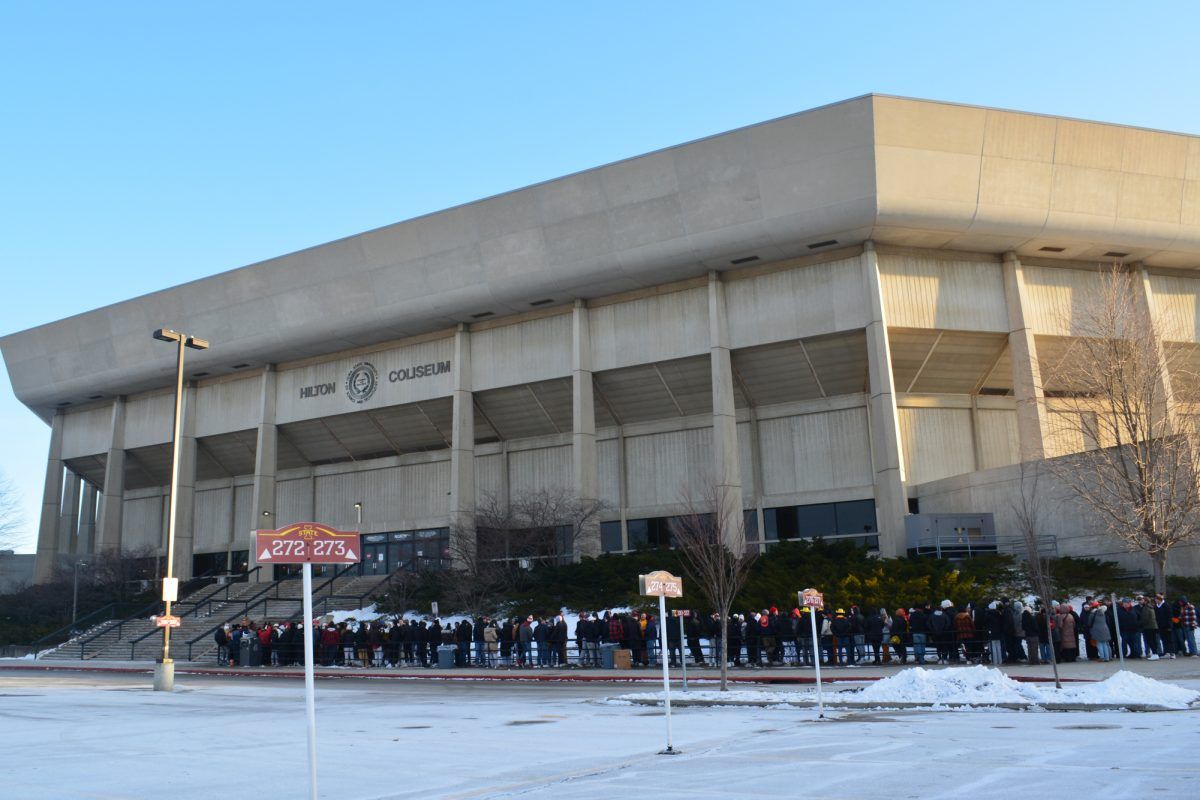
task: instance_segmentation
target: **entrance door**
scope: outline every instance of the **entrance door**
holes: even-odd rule
[[[359,574],[366,575],[382,575],[388,573],[387,556],[388,547],[386,543],[363,545],[363,555]]]

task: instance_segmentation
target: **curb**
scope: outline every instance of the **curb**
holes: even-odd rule
[[[619,673],[611,675],[595,674],[455,671],[406,672],[345,670],[318,670],[313,674],[320,679],[427,680],[512,683],[662,683],[661,675]],[[54,672],[126,674],[152,674],[154,666],[103,666],[35,663],[31,664],[9,664],[0,662],[0,671],[23,672]],[[280,671],[255,668],[188,667],[177,662],[175,675],[218,676],[240,678],[283,678],[304,679],[303,671]],[[816,677],[799,675],[795,676],[765,675],[759,676],[729,675],[729,683],[768,685],[815,685]],[[822,676],[822,683],[863,683],[881,680],[883,676],[849,675],[836,675],[831,677]],[[719,683],[719,675],[705,671],[688,678],[689,683]],[[1008,675],[1011,680],[1030,683],[1053,683],[1053,678]],[[1063,682],[1091,683],[1094,679],[1078,678],[1062,678]],[[678,674],[671,674],[672,683],[679,680]]]

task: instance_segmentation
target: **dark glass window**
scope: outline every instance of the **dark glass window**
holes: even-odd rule
[[[838,533],[835,503],[817,504],[795,507],[797,536],[804,538],[810,538],[833,535]]]
[[[850,534],[873,533],[877,531],[876,522],[875,506],[873,500],[861,500],[836,503],[837,529],[838,534]]]
[[[246,573],[249,569],[249,550],[239,550],[231,552],[231,571],[235,573]]]
[[[747,542],[752,542],[759,541],[759,537],[757,513],[754,509],[744,511],[744,519],[745,537]]]
[[[601,546],[602,552],[617,552],[623,550],[622,544],[621,527],[619,521],[611,521],[607,522],[602,522],[600,526]]]
[[[228,572],[228,555],[224,552],[218,553],[197,554],[193,556],[193,575],[197,577],[221,574]]]

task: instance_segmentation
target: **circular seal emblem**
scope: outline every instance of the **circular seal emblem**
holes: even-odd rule
[[[372,397],[378,386],[378,373],[372,364],[368,362],[360,362],[351,369],[346,378],[345,384],[347,396],[352,402],[360,404],[364,403]]]

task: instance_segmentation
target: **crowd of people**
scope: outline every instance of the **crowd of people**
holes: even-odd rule
[[[951,600],[895,608],[861,609],[857,606],[820,610],[793,608],[789,613],[773,607],[756,612],[732,614],[724,624],[719,615],[677,610],[666,624],[668,664],[706,666],[718,663],[721,639],[727,640],[730,667],[812,666],[816,657],[826,666],[940,663],[1037,664],[1050,661],[1108,661],[1118,657],[1154,659],[1197,655],[1195,606],[1184,597],[1170,603],[1161,595],[1139,595],[1111,604],[1107,598],[1085,598],[1078,608],[1067,601],[1026,603],[1005,597],[986,604],[967,603],[957,607]],[[632,668],[660,664],[660,621],[655,614],[611,610],[580,614],[572,632],[564,615],[466,619],[444,624],[438,618],[413,620],[400,616],[368,621],[314,623],[314,657],[322,666],[400,667],[439,666],[439,648],[459,667],[508,668],[601,667],[605,648],[627,651]],[[303,663],[304,633],[299,623],[243,622],[217,629],[218,663],[239,666],[288,666]],[[819,643],[814,653],[812,630],[815,626]]]

